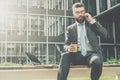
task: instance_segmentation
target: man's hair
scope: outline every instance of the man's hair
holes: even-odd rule
[[[76,2],[78,3],[74,3],[72,7],[72,10],[74,10],[74,8],[84,7],[84,4],[82,3]]]

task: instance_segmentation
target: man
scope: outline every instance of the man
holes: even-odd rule
[[[99,46],[99,41],[98,43],[97,35],[100,35],[102,37],[107,38],[108,36],[107,30],[97,21],[88,13],[85,13],[85,9],[84,4],[80,3],[76,3],[72,6],[74,18],[76,19],[76,22],[73,24],[67,27],[67,37],[65,43],[64,48],[66,51],[61,55],[60,66],[59,68],[57,80],[67,80],[67,77],[69,72],[69,68],[71,64],[74,65],[81,65],[83,64],[91,66],[91,75],[90,73],[91,80],[99,80],[100,77],[102,72],[102,63],[103,61],[102,52]]]

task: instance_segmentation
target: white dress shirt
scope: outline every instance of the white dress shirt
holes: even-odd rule
[[[80,41],[80,36],[81,26],[83,26],[84,33],[86,42],[87,50],[88,51],[93,51],[92,47],[91,46],[87,37],[86,29],[85,25],[85,21],[82,23],[75,22],[77,23],[77,28],[78,40],[78,51],[81,51],[81,47],[80,44],[81,46]],[[94,18],[90,23],[93,24],[96,22]]]

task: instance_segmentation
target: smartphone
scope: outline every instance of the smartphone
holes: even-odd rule
[[[85,18],[87,21],[88,16],[86,14]]]

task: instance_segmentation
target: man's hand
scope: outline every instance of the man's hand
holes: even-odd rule
[[[92,15],[88,13],[85,13],[86,20],[89,22],[91,22],[93,19]]]

